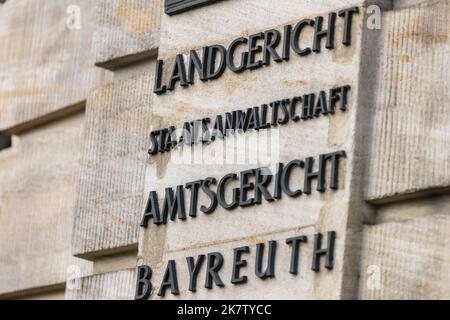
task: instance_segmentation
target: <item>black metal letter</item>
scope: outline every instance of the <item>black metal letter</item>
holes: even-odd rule
[[[304,95],[302,98],[302,115],[301,119],[306,120],[311,119],[313,118],[313,114],[315,102],[315,94],[310,94],[308,95]]]
[[[188,266],[189,272],[189,291],[194,292],[196,292],[198,275],[202,265],[205,259],[205,255],[199,255],[197,261],[198,262],[195,262],[193,257],[189,257],[187,259],[186,257]]]
[[[222,75],[226,68],[226,57],[227,53],[225,48],[223,46],[219,45],[214,45],[209,47],[208,56],[208,62],[207,79],[210,80],[216,79],[220,77]],[[218,52],[220,54],[219,57],[219,65],[216,69],[216,60]]]
[[[309,26],[314,26],[315,24],[314,20],[308,19],[304,19],[299,22],[294,28],[291,37],[291,46],[294,52],[295,52],[300,55],[304,56],[309,54],[313,51],[308,47],[304,49],[301,49],[299,44],[300,38],[301,33],[304,27]]]
[[[185,87],[189,85],[187,80],[186,69],[184,60],[184,56],[182,54],[178,54],[175,61],[173,70],[171,78],[168,85],[167,89],[171,91],[175,89],[175,85],[177,81],[180,81],[180,85],[184,87]]]
[[[154,93],[158,94],[162,94],[166,92],[167,88],[166,85],[162,85],[162,81],[164,66],[164,61],[162,60],[157,60],[156,67],[156,75],[154,89]]]
[[[307,243],[307,237],[305,236],[300,236],[298,237],[290,238],[286,240],[287,244],[292,246],[291,257],[290,269],[290,273],[296,275],[298,274],[299,257],[300,249],[300,244],[303,243]]]
[[[200,80],[203,81],[207,80],[207,70],[208,48],[204,46],[203,50],[203,54],[202,59],[201,61],[198,55],[198,54],[195,50],[191,50],[190,53],[189,63],[188,70],[189,70],[188,75],[188,83],[190,84],[194,84],[195,72],[195,70],[197,70],[199,77]]]
[[[205,283],[205,288],[210,289],[212,289],[213,285],[213,281],[219,287],[223,287],[225,286],[220,277],[218,273],[218,272],[221,268],[223,266],[224,260],[223,255],[217,252],[213,253],[208,254],[207,269],[207,273]]]
[[[190,182],[186,184],[186,189],[190,190],[191,192],[190,208],[189,215],[191,217],[197,217],[198,199],[199,190],[204,181],[202,180],[197,180],[199,181]]]
[[[248,277],[246,276],[240,276],[240,269],[248,265],[246,260],[242,260],[242,254],[250,252],[250,248],[247,246],[244,247],[242,247],[234,249],[233,269],[231,283],[234,284],[242,284],[247,283]]]
[[[159,204],[158,200],[158,196],[156,191],[153,191],[149,193],[149,197],[146,206],[143,218],[141,222],[140,226],[144,228],[148,228],[148,221],[153,218],[154,224],[159,225],[165,223],[162,218],[160,214]]]
[[[152,147],[148,150],[149,155],[156,155],[159,151],[159,145],[157,137],[160,133],[159,129],[158,131],[154,131],[150,133],[150,138],[152,145]]]
[[[218,185],[217,194],[218,201],[221,207],[222,207],[227,210],[231,210],[236,208],[239,204],[239,188],[233,189],[233,193],[232,202],[229,204],[227,203],[225,198],[226,190],[226,186],[229,181],[233,180],[237,180],[237,175],[235,174],[228,174],[222,178]]]
[[[171,293],[174,295],[178,295],[180,294],[179,289],[177,275],[176,267],[176,263],[174,260],[170,260],[168,263],[158,294],[158,296],[165,297],[165,293],[167,288],[171,287]]]
[[[287,164],[284,169],[282,174],[281,183],[282,189],[284,193],[293,198],[302,195],[302,191],[303,190],[299,189],[295,191],[292,191],[289,184],[290,180],[291,173],[292,171],[295,167],[304,168],[305,164],[303,161],[299,160],[294,160]]]
[[[282,59],[285,61],[289,61],[290,57],[290,50],[292,26],[291,25],[288,25],[284,26],[284,34]]]
[[[326,49],[333,49],[334,47],[335,26],[336,20],[336,13],[330,13],[328,20],[328,29],[324,30],[322,26],[323,24],[323,17],[320,16],[316,18],[315,23],[315,29],[314,38],[313,51],[317,53],[321,51],[321,40],[323,37],[327,37]]]
[[[344,151],[337,151],[339,152],[332,153],[325,155],[325,160],[331,159],[332,164],[330,188],[336,191],[339,187],[339,166],[340,158],[342,157],[346,157],[346,152]]]
[[[282,177],[284,168],[284,164],[282,163],[278,163],[277,166],[275,178],[274,195],[274,199],[280,200],[282,197]]]
[[[301,102],[303,98],[299,97],[295,97],[290,100],[291,101],[289,113],[290,113],[290,119],[295,122],[297,122],[301,119],[299,115],[297,115],[296,107],[297,109],[297,103]]]
[[[262,202],[262,196],[264,196],[265,200],[269,202],[271,202],[275,201],[275,200],[267,189],[268,186],[272,180],[273,175],[268,172],[270,172],[268,168],[258,168],[260,169],[256,169],[255,178],[255,201],[254,199],[255,204],[261,204]]]
[[[239,203],[240,207],[246,207],[254,205],[254,198],[247,199],[248,192],[254,189],[254,183],[248,181],[250,177],[255,175],[255,170],[248,170],[246,171],[241,172],[240,177],[240,192]]]
[[[277,241],[270,241],[269,244],[268,262],[267,266],[266,271],[262,271],[263,258],[265,246],[265,243],[257,244],[255,271],[256,276],[262,279],[271,278],[275,277],[275,265]]]
[[[165,201],[163,209],[164,221],[166,221],[168,214],[173,222],[176,219],[177,215],[180,220],[186,220],[185,200],[184,193],[184,187],[185,186],[181,185],[177,187],[175,198],[174,196],[172,188],[166,188],[165,197]]]
[[[200,210],[204,213],[206,214],[210,214],[216,210],[218,204],[217,195],[210,189],[211,185],[215,185],[218,181],[214,178],[206,178],[202,185],[202,190],[207,194],[210,199],[211,203],[209,207],[201,206]]]
[[[327,96],[325,91],[321,91],[318,97],[317,102],[314,109],[314,115],[315,117],[319,117],[321,114],[324,115],[328,115],[329,113],[328,105]]]
[[[341,102],[340,105],[340,110],[343,111],[347,111],[348,99],[348,93],[351,89],[351,85],[344,85],[346,86],[339,87],[332,89],[331,88],[330,107],[330,112],[334,113],[336,104],[339,100]]]
[[[248,57],[248,52],[243,52],[241,55],[241,63],[238,67],[234,63],[234,55],[236,50],[239,45],[244,44],[248,44],[248,39],[243,37],[240,37],[232,42],[229,47],[227,52],[226,61],[227,67],[232,71],[236,73],[242,72],[246,69]]]
[[[152,290],[152,284],[150,280],[152,275],[152,271],[150,267],[148,266],[139,266],[137,269],[137,280],[135,296],[135,300],[146,300],[150,297]]]
[[[262,46],[261,46],[257,44],[260,39],[264,38],[264,33],[260,32],[249,36],[249,48],[248,52],[249,56],[248,58],[247,69],[253,69],[258,68],[262,66],[262,60],[255,61],[256,57],[255,57],[258,52],[259,54],[262,50]]]
[[[278,30],[274,29],[272,29],[264,32],[264,42],[263,65],[270,65],[270,58],[272,57],[275,62],[282,62],[283,60],[279,55],[276,50],[277,46],[280,44],[281,40],[281,34]]]
[[[320,154],[319,159],[319,167],[317,172],[313,172],[314,162],[314,158],[307,158],[305,162],[305,173],[304,188],[303,192],[306,194],[311,194],[312,190],[312,179],[318,178],[317,187],[317,191],[321,192],[325,192],[325,175],[326,171],[325,164],[325,156]]]
[[[336,232],[332,231],[328,233],[328,239],[327,248],[323,249],[321,248],[322,244],[322,234],[319,233],[315,235],[313,254],[312,270],[316,272],[320,272],[320,260],[321,256],[325,255],[326,259],[325,268],[329,269],[329,270],[333,269],[334,265],[334,247],[336,235]]]
[[[353,7],[339,11],[338,16],[343,17],[345,21],[344,26],[344,32],[343,39],[342,43],[347,46],[351,45],[351,38],[352,24],[352,20],[353,14],[358,14],[359,12],[359,8],[357,7]]]

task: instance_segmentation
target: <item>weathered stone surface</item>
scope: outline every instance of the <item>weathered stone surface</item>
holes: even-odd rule
[[[127,64],[156,55],[159,43],[159,35],[160,19],[163,9],[163,0],[99,0],[97,3],[97,24],[94,35],[94,40],[95,60],[97,65],[110,69],[116,68],[122,65]]]
[[[50,113],[85,100],[88,92],[91,88],[105,82],[109,79],[109,73],[94,66],[91,51],[92,36],[94,28],[94,9],[92,0],[81,0],[43,1],[25,0],[23,1],[7,1],[0,8],[0,130],[10,129],[24,125]],[[81,30],[70,29],[73,13],[67,14],[68,8],[76,8],[81,13]]]
[[[446,192],[441,194],[437,194],[425,197],[421,197],[414,199],[410,199],[407,201],[402,201],[385,204],[377,207],[376,212],[376,224],[380,224],[392,222],[405,222],[414,219],[424,217],[428,217],[432,218],[436,214],[448,212],[450,211],[450,195]]]
[[[270,150],[271,159],[262,158],[254,162],[233,162],[229,164],[207,160],[199,163],[183,162],[176,152],[153,157],[147,166],[146,191],[157,190],[161,203],[164,196],[164,189],[211,176],[219,178],[229,173],[265,166],[273,167],[277,161],[283,162],[345,149],[348,158],[342,163],[342,177],[339,191],[333,191],[292,199],[285,198],[275,204],[264,203],[258,207],[239,208],[231,212],[219,209],[209,216],[201,214],[194,220],[170,222],[165,226],[151,226],[141,235],[140,256],[149,266],[160,265],[172,256],[179,258],[187,251],[197,252],[212,248],[229,248],[232,244],[251,237],[259,239],[270,234],[279,234],[295,228],[310,228],[318,232],[337,231],[341,236],[359,228],[364,215],[370,215],[370,211],[362,202],[361,185],[358,179],[362,174],[365,157],[363,152],[365,125],[369,118],[367,109],[370,90],[369,80],[363,75],[373,67],[367,63],[371,58],[371,35],[363,32],[363,13],[354,18],[352,46],[346,47],[337,44],[335,50],[302,57],[293,54],[289,62],[273,63],[268,67],[236,74],[226,71],[221,78],[205,83],[197,82],[187,89],[177,88],[173,92],[155,97],[152,112],[152,131],[173,125],[180,129],[183,122],[195,120],[209,116],[212,120],[219,114],[271,102],[278,99],[288,98],[347,84],[352,86],[349,111],[309,121],[289,124],[271,132],[279,134],[278,150]],[[289,23],[294,23],[309,17],[304,10],[296,12],[290,7],[277,6],[274,12],[263,13],[256,10],[269,7],[267,3],[226,1],[204,8],[203,17],[208,19],[208,30],[187,22],[196,18],[194,11],[182,14],[180,19],[163,18],[160,56],[170,67],[172,55],[193,48],[185,37],[189,32],[198,34],[196,48],[215,42],[225,45],[243,34],[242,29],[246,22],[245,34],[262,31]],[[315,286],[313,295],[309,289],[296,291],[297,297],[309,298],[313,297],[346,298],[354,296],[357,260],[352,260],[358,251],[357,245],[351,244],[352,236],[344,236],[337,240],[336,260],[339,267],[333,272],[308,279],[301,287]],[[311,2],[309,7],[314,17],[320,14],[327,16],[330,10],[338,10],[350,6],[349,2],[331,5],[320,2],[322,10]],[[220,154],[220,150],[227,142],[217,141],[209,145],[192,147],[194,155]],[[224,28],[226,15],[238,12],[243,16],[253,17],[259,14],[264,17],[255,25],[244,19],[237,22],[235,18],[229,20],[230,28]],[[251,147],[244,149],[242,141],[252,138],[250,134],[236,136],[237,144],[226,151],[253,154],[256,150]],[[287,290],[284,281],[278,280],[270,284],[272,290],[279,292]],[[268,292],[253,283],[246,286],[246,292]],[[207,297],[202,294],[191,296],[184,291],[180,298]],[[342,24],[339,24],[336,40],[341,41]],[[260,132],[255,140],[267,147]],[[294,176],[291,181],[299,181],[297,187],[303,180],[298,176]],[[309,39],[313,35],[305,30],[304,38]],[[229,288],[221,297],[235,290]],[[201,198],[200,203],[209,203]],[[185,29],[180,30],[183,22]]]
[[[135,268],[113,272],[95,275],[75,280],[66,290],[66,300],[131,300],[134,296],[136,273]]]
[[[447,211],[436,211],[434,207],[430,207],[428,216],[402,222],[392,222],[379,225],[366,227],[364,231],[361,266],[360,299],[450,299],[450,244],[450,222]]]
[[[68,277],[75,271],[80,276],[91,270],[91,263],[72,257],[71,250],[72,221],[75,199],[77,178],[79,171],[80,146],[83,126],[83,113],[31,131],[14,140],[13,148],[0,152],[0,296],[56,285],[63,285]]]
[[[144,200],[144,189],[145,172],[153,96],[152,90],[153,82],[153,76],[151,72],[143,76],[117,82],[97,89],[88,100],[86,112],[86,128],[75,213],[73,240],[73,254],[90,258],[97,255],[103,255],[122,250],[137,249],[138,226]]]
[[[400,9],[412,6],[414,6],[428,2],[431,2],[428,0],[395,0],[393,1],[394,7],[394,9]],[[435,0],[431,0],[433,1]]]
[[[450,67],[448,56],[450,52],[450,46],[448,22],[450,18],[450,5],[448,1],[429,1],[424,5],[386,13],[381,31],[383,45],[380,49],[381,60],[378,76],[377,94],[373,105],[375,110],[373,123],[370,166],[367,177],[366,199],[380,203],[393,198],[401,198],[412,194],[450,187],[449,175],[450,171],[450,126],[449,108],[450,104],[450,77],[448,71]]]
[[[276,26],[299,17],[312,16],[329,11],[345,8],[366,3],[375,3],[380,5],[384,8],[392,8],[392,0],[336,0],[332,1],[302,0],[293,1],[289,0],[277,0],[276,5],[270,0],[225,0],[203,7],[198,10],[189,11],[182,14],[173,16],[163,15],[161,22],[160,55],[164,55],[168,53],[179,53],[180,49],[190,49],[192,45],[192,35],[195,35],[195,44],[200,45],[205,43],[214,44],[237,34],[250,34],[254,31],[261,31],[268,26]]]

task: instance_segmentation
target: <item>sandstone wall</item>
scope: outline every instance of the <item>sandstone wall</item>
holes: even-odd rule
[[[195,295],[187,290],[187,275],[180,266],[180,297],[188,299],[326,299],[449,299],[448,214],[449,202],[449,84],[448,67],[450,6],[446,0],[311,1],[225,0],[174,15],[164,14],[164,0],[48,1],[43,5],[31,0],[6,1],[0,5],[0,130],[13,135],[12,147],[0,151],[0,298],[133,299],[137,265],[152,265],[156,292],[168,261],[173,258],[181,267],[186,257],[221,251],[227,260],[223,270],[226,287],[209,291],[201,287]],[[259,104],[348,84],[352,86],[348,112],[270,130],[278,142],[269,157],[243,163],[186,163],[177,152],[148,157],[150,131]],[[165,188],[212,176],[219,178],[228,173],[312,156],[343,149],[348,155],[341,167],[343,180],[339,190],[232,211],[216,210],[213,215],[146,229],[139,227],[149,191],[155,190],[163,196]],[[362,10],[354,19],[352,45],[301,58],[294,56],[289,61],[237,75],[228,71],[219,79],[160,95],[153,94],[156,60],[163,58],[170,67],[176,54],[214,44],[228,45],[235,38],[321,15],[356,5]],[[231,287],[229,280],[233,248],[279,240],[301,234],[310,237],[333,229],[337,232],[334,270],[311,272],[312,243],[302,248],[300,276],[288,274],[290,248],[281,246],[278,253],[279,273],[275,279],[263,281],[250,274],[254,267],[254,251],[248,257],[249,284]],[[227,152],[243,151],[240,146],[247,141],[262,141],[265,132],[237,136],[233,146],[221,141],[192,149],[194,154],[205,158],[228,147]],[[382,8],[381,30],[368,30],[366,8],[374,3]],[[72,28],[70,5],[78,6],[81,14],[81,29]]]

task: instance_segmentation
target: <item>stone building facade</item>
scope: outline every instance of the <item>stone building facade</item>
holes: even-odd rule
[[[450,299],[450,195],[450,140],[449,35],[450,3],[446,0],[221,0],[2,0],[0,10],[0,299]],[[227,127],[242,130],[221,136]]]

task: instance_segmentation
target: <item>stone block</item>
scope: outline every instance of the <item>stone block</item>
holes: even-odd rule
[[[71,253],[71,238],[77,179],[79,168],[80,147],[84,120],[83,113],[58,122],[41,127],[22,135],[13,141],[13,147],[0,152],[0,296],[15,295],[25,292],[64,284],[67,278],[74,274],[81,276],[91,271],[91,263],[73,257]]]
[[[94,275],[82,278],[76,279],[66,289],[65,300],[132,300],[134,296],[136,272],[135,268]]]
[[[174,126],[180,131],[184,122],[210,117],[213,124],[217,115],[270,103],[279,99],[290,98],[349,84],[352,88],[349,94],[349,111],[313,119],[309,121],[292,122],[287,125],[252,133],[241,134],[205,145],[201,144],[150,157],[147,167],[145,188],[146,192],[157,191],[162,204],[166,187],[173,187],[208,177],[220,178],[227,174],[267,166],[275,173],[276,162],[288,162],[340,150],[348,151],[349,159],[342,162],[342,176],[340,190],[314,194],[293,199],[285,198],[275,203],[264,202],[260,205],[228,212],[220,208],[210,215],[200,214],[198,218],[168,224],[166,234],[166,249],[177,250],[219,241],[230,241],[251,234],[264,234],[276,232],[295,226],[308,226],[323,222],[322,215],[328,216],[330,224],[346,210],[352,187],[347,183],[353,148],[352,139],[353,122],[356,112],[359,89],[356,75],[360,72],[360,56],[362,32],[362,15],[355,16],[353,28],[354,42],[351,46],[336,45],[336,49],[303,57],[293,54],[289,62],[274,63],[264,68],[235,74],[228,70],[217,80],[205,82],[198,81],[188,88],[177,87],[173,92],[156,96],[153,100],[150,131]],[[295,188],[302,186],[303,178],[299,169],[292,178]],[[176,26],[179,20],[163,26],[163,33]],[[242,13],[249,8],[246,1],[235,8]],[[341,41],[342,22],[337,28],[336,42]],[[199,199],[199,204],[208,204],[208,199],[205,195]],[[199,11],[220,7],[220,3],[205,7]],[[227,38],[218,43],[225,46],[232,41]],[[151,238],[156,227],[151,226],[147,234]],[[267,25],[259,31],[277,27],[276,25]],[[165,61],[170,73],[171,59]],[[313,33],[305,30],[305,40]],[[299,16],[294,22],[299,21],[306,16]],[[185,157],[184,151],[194,156]],[[261,150],[261,156],[254,157]],[[271,139],[265,139],[267,133]],[[236,33],[235,38],[242,34]]]
[[[359,299],[411,299],[415,300],[432,299],[448,299],[450,295],[449,285],[450,281],[450,275],[449,271],[450,265],[449,247],[450,233],[450,221],[446,212],[431,209],[429,215],[402,222],[390,222],[374,226],[367,226],[364,231],[362,250],[360,290]],[[411,205],[410,210],[415,211]]]
[[[380,49],[380,66],[377,76],[378,80],[377,93],[373,106],[374,111],[371,150],[367,180],[366,199],[377,203],[417,196],[417,194],[437,191],[449,188],[450,156],[449,149],[450,137],[449,133],[450,78],[447,71],[450,67],[449,55],[450,47],[448,21],[450,17],[450,5],[448,1],[430,1],[423,5],[386,13],[381,31],[383,45]]]
[[[109,80],[111,75],[106,71],[95,67],[91,52],[92,37],[94,29],[94,15],[95,11],[92,0],[68,0],[45,2],[26,0],[24,1],[7,1],[2,6],[0,12],[0,101],[1,108],[0,129],[12,132],[22,131],[24,126],[28,127],[30,122],[62,109],[79,103],[85,100],[90,89]]]
[[[94,91],[88,101],[86,112],[86,121],[85,140],[82,151],[81,168],[75,211],[73,243],[73,254],[87,258],[110,254],[126,250],[137,250],[139,220],[144,204],[144,186],[149,132],[153,102],[153,76],[151,72],[143,76],[115,82]]]
[[[96,10],[97,24],[94,35],[94,45],[96,65],[109,69],[115,69],[115,68],[157,55],[157,51],[159,44],[159,30],[163,4],[163,0],[98,0]]]

